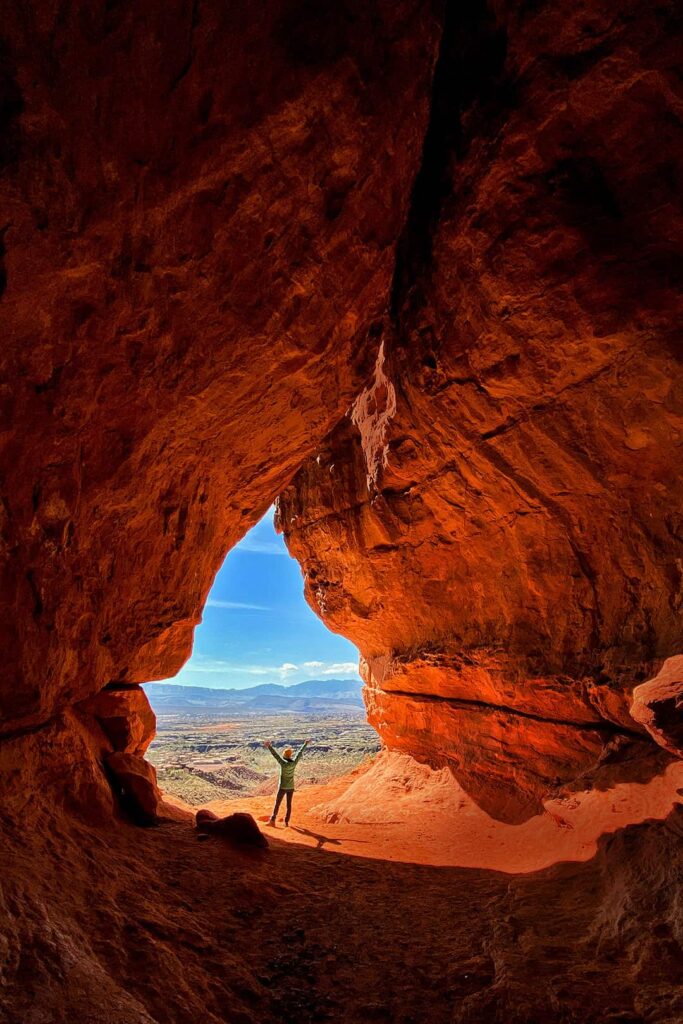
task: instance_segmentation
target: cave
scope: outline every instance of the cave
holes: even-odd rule
[[[165,802],[145,753],[156,728],[143,684],[175,675],[186,662],[211,584],[225,556],[275,501],[277,524],[302,571],[307,601],[324,622],[358,647],[368,715],[386,750],[366,799],[385,812],[381,763],[400,758],[408,773],[458,787],[492,829],[531,829],[555,801],[654,788],[679,777],[683,747],[683,603],[681,311],[681,10],[673,1],[399,0],[226,4],[211,0],[28,4],[3,3],[0,31],[0,600],[0,832],[0,1020],[132,1024],[274,1020],[475,1024],[678,1024],[683,1019],[681,801],[645,799],[638,819],[594,836],[589,854],[511,870],[376,859],[272,841],[265,851],[198,837],[192,822]]]

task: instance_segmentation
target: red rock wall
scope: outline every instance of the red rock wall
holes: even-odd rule
[[[246,532],[349,405],[377,352],[377,325],[388,300],[395,250],[419,162],[439,26],[430,6],[413,0],[369,5],[349,0],[330,8],[289,0],[272,0],[259,6],[173,0],[149,4],[2,5],[0,63],[3,133],[0,197],[3,335],[0,353],[0,731],[33,727],[113,681],[132,683],[173,675],[187,658],[204,599],[226,551]]]
[[[307,600],[330,627],[357,642],[364,660],[369,716],[388,745],[453,768],[462,784],[493,812],[516,820],[536,811],[543,795],[614,761],[629,763],[647,749],[630,714],[631,691],[665,658],[682,650],[683,490],[678,466],[683,429],[680,322],[683,225],[680,180],[680,15],[673,2],[657,6],[632,0],[616,6],[607,2],[449,7],[420,171],[401,243],[375,376],[314,459],[308,460],[280,501],[280,518],[290,550],[303,564]]]
[[[0,730],[16,735],[93,698],[106,684],[129,685],[172,674],[183,663],[211,581],[224,555],[305,462],[280,504],[288,542],[305,569],[308,598],[329,625],[354,639],[364,656],[370,715],[386,741],[434,763],[448,762],[484,804],[511,817],[531,813],[548,790],[653,748],[647,730],[629,716],[630,690],[681,649],[681,487],[677,467],[683,424],[680,376],[680,19],[674,2],[576,3],[339,3],[331,10],[300,0],[269,0],[254,18],[249,6],[178,2],[148,5],[3,6],[0,267],[4,335],[0,359]],[[117,731],[127,747],[146,735],[145,708]]]

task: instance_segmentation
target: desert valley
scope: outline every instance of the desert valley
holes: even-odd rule
[[[362,700],[360,681],[314,680],[292,686],[267,685],[243,690],[204,689],[152,683],[146,688],[157,717],[157,733],[147,755],[156,768],[159,784],[164,792],[197,807],[233,797],[272,794],[278,788],[274,760],[263,747],[264,740],[271,739],[280,750],[287,746],[299,747],[306,737],[314,740],[298,772],[298,785],[318,784],[345,775],[380,751],[377,733],[368,725]]]

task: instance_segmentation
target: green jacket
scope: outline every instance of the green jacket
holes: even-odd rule
[[[271,745],[267,748],[280,765],[280,771],[279,788],[286,791],[293,791],[295,787],[294,784],[294,776],[296,767],[309,741],[305,741],[293,759],[284,759]]]

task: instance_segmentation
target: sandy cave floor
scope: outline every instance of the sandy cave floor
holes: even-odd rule
[[[324,801],[324,814],[339,813],[340,785],[297,795],[295,828],[274,830],[267,851],[241,851],[215,837],[200,839],[188,820],[167,821],[155,828],[91,828],[38,807],[35,831],[11,829],[0,852],[3,883],[0,910],[2,953],[0,1020],[16,1024],[148,1024],[152,1022],[241,1022],[388,1021],[400,1024],[617,1024],[679,1024],[683,1019],[683,963],[680,941],[681,822],[675,811],[667,820],[619,830],[590,851],[590,859],[517,875],[488,869],[405,863],[406,849],[422,845],[405,824],[324,822],[310,809]],[[270,797],[239,804],[258,813]],[[558,835],[576,831],[547,818]],[[381,859],[394,849],[394,860]]]
[[[664,819],[683,794],[683,762],[675,762],[646,784],[622,783],[604,791],[593,789],[546,802],[546,812],[520,825],[509,825],[489,817],[458,785],[447,770],[434,771],[403,754],[385,751],[372,763],[326,785],[304,787],[295,794],[290,828],[284,829],[284,801],[275,831],[267,825],[275,798],[270,795],[209,802],[205,806],[222,816],[237,811],[251,812],[269,838],[275,835],[284,842],[362,857],[436,866],[485,868],[515,874],[537,871],[563,861],[586,861],[595,855],[600,837],[646,819]]]

